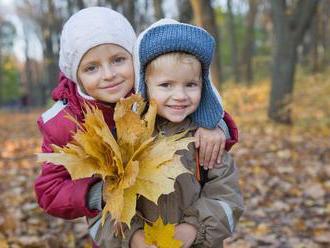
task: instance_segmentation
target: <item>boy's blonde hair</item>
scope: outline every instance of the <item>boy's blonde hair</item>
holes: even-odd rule
[[[159,68],[161,68],[167,65],[168,64],[172,64],[174,63],[179,65],[183,63],[191,65],[191,67],[200,70],[200,78],[202,74],[201,64],[199,60],[193,55],[187,53],[181,52],[170,52],[172,53],[167,53],[159,56],[150,62],[146,67],[145,76],[146,74],[146,80],[148,83],[148,79],[149,75]]]

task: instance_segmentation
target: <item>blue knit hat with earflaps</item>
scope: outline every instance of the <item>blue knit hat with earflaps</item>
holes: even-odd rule
[[[201,100],[199,106],[195,112],[191,114],[191,118],[198,126],[208,128],[215,128],[223,116],[224,112],[222,107],[221,98],[211,81],[209,75],[211,61],[214,51],[215,43],[214,39],[208,32],[201,28],[192,25],[180,23],[171,19],[162,19],[151,26],[139,35],[135,49],[135,61],[136,83],[135,88],[137,93],[140,93],[143,97],[147,97],[145,78],[145,73],[147,64],[159,56],[171,52],[183,52],[194,55],[201,62],[202,70],[202,78],[203,82]]]

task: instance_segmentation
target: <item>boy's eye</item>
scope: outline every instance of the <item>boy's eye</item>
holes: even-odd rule
[[[166,82],[159,84],[159,86],[164,88],[168,88],[172,85],[170,83]]]
[[[196,82],[189,82],[185,85],[188,87],[197,87],[200,85]]]

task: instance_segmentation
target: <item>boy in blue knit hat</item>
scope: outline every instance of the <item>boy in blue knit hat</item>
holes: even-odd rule
[[[193,135],[198,126],[213,128],[218,125],[223,113],[220,96],[209,78],[209,71],[215,44],[214,38],[202,28],[177,22],[171,19],[163,19],[154,24],[139,36],[135,50],[136,86],[137,92],[148,99],[154,99],[157,104],[157,113],[158,117],[155,129],[165,135],[172,135],[189,129],[188,135]],[[205,173],[203,178],[199,177],[199,166],[194,147],[190,146],[188,151],[181,151],[183,165],[193,174],[186,173],[176,178],[175,191],[168,195],[162,195],[159,199],[157,205],[142,197],[138,200],[137,210],[148,220],[155,221],[160,215],[164,222],[176,224],[175,238],[183,241],[183,247],[222,247],[223,240],[232,234],[240,216],[243,211],[243,199],[239,189],[237,171],[234,160],[227,152],[224,153],[221,165]],[[130,241],[132,247],[144,247],[144,234],[142,230],[136,230]]]
[[[136,85],[137,92],[148,99],[154,99],[157,104],[157,120],[155,128],[156,132],[161,132],[165,135],[171,135],[188,130],[187,136],[192,136],[199,126],[214,128],[219,122],[223,113],[220,97],[209,78],[209,71],[215,44],[213,37],[203,29],[191,25],[179,23],[170,19],[164,19],[155,23],[138,37],[135,53]],[[134,248],[147,247],[154,247],[145,244],[143,227],[145,221],[153,222],[160,216],[165,223],[176,224],[175,238],[182,241],[184,247],[222,247],[223,240],[232,235],[239,218],[243,211],[243,199],[239,188],[237,170],[234,160],[227,152],[223,153],[221,164],[208,171],[200,170],[196,149],[190,143],[189,150],[179,151],[183,165],[192,173],[184,173],[176,178],[175,191],[167,195],[161,195],[157,205],[142,196],[137,199],[137,214],[131,222],[131,228],[126,234],[125,240],[121,241],[112,235],[111,226],[109,221],[98,231],[97,238],[99,243],[106,243],[111,247],[130,247]]]

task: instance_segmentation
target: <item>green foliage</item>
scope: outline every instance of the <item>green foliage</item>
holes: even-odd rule
[[[1,70],[2,74],[2,81],[0,84],[1,100],[0,104],[7,104],[11,102],[15,101],[19,99],[21,94],[20,89],[20,87],[19,72],[14,63],[10,57],[5,57],[2,66]]]

